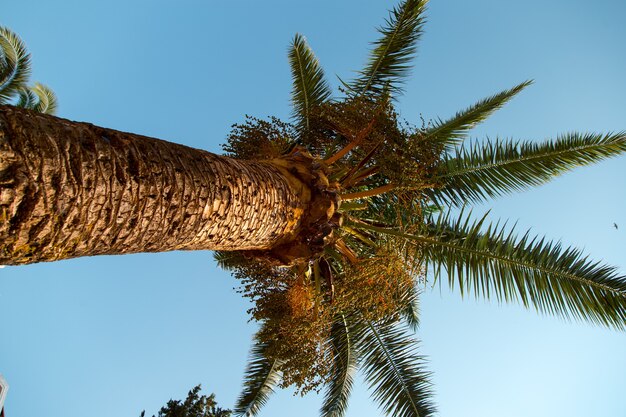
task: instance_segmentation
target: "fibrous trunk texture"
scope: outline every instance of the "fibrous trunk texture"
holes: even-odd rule
[[[0,106],[0,264],[21,264],[92,255],[203,249],[220,250],[266,250],[284,244],[298,234],[310,199],[310,190],[285,168],[271,162],[236,160],[168,142],[58,118],[8,106]]]

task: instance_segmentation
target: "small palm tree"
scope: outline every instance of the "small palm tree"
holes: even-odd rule
[[[323,192],[341,195],[331,227],[320,227],[316,250],[285,267],[275,265],[263,253],[217,252],[218,264],[231,270],[243,283],[243,292],[256,303],[250,312],[262,325],[254,339],[243,390],[234,411],[238,415],[255,416],[277,386],[295,385],[300,391],[326,389],[321,416],[338,417],[344,414],[357,369],[361,369],[376,401],[388,416],[431,416],[430,383],[412,331],[418,329],[418,283],[446,279],[450,287],[475,296],[519,303],[540,312],[588,321],[621,330],[626,327],[626,279],[614,268],[592,261],[576,249],[524,233],[519,238],[515,228],[472,216],[469,205],[541,184],[575,167],[587,165],[626,151],[626,134],[567,134],[543,143],[503,140],[464,143],[468,132],[532,83],[527,81],[482,100],[446,120],[437,120],[419,127],[402,127],[393,109],[393,99],[399,95],[424,24],[425,0],[406,0],[391,11],[365,67],[352,82],[342,82],[342,97],[334,99],[321,67],[302,35],[295,35],[289,53],[293,82],[294,123],[291,131],[277,121],[267,122],[252,119],[234,131],[224,149],[232,156],[243,158],[274,158],[287,149],[293,154],[310,152],[319,156],[325,175]]]
[[[52,90],[43,84],[35,83],[31,86],[27,85],[31,74],[30,57],[22,40],[14,33],[7,28],[0,26],[0,105],[7,104],[13,104],[19,107],[30,109],[42,113],[55,114],[57,107],[56,97]]]

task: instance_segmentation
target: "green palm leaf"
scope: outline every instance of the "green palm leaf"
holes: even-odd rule
[[[35,83],[35,85],[31,88],[38,97],[38,102],[33,110],[43,113],[55,115],[58,105],[57,99],[55,94],[50,88],[45,85],[39,83]]]
[[[452,117],[445,121],[438,120],[426,133],[426,140],[433,142],[442,144],[447,150],[451,150],[453,146],[458,145],[465,137],[467,132],[483,121],[509,101],[512,98],[526,87],[533,83],[531,81],[525,81],[508,90],[506,90],[482,100],[464,110],[457,113]]]
[[[30,56],[27,52],[24,44],[15,33],[4,27],[0,27],[0,104],[8,104],[9,102],[28,81],[31,72],[30,63]]]
[[[332,327],[330,337],[331,345],[334,351],[334,366],[332,375],[327,387],[321,413],[321,417],[340,417],[344,415],[347,408],[348,402],[357,368],[357,356],[353,339],[349,329],[348,322],[349,318],[340,313]]]
[[[582,134],[574,133],[560,136],[554,141],[548,141],[541,143],[502,141],[488,142],[483,144],[475,143],[467,147],[459,148],[454,157],[448,156],[443,160],[441,172],[437,177],[444,185],[429,192],[432,199],[445,205],[453,204],[460,207],[467,202],[481,202],[489,198],[543,184],[560,174],[579,166],[588,165],[613,156],[626,152],[626,133],[622,132],[615,134]]]
[[[37,105],[38,101],[38,96],[30,89],[25,87],[19,89],[18,94],[18,100],[16,104],[17,107],[26,108],[31,109]]]
[[[279,382],[282,376],[280,369],[280,364],[275,361],[271,362],[266,359],[264,353],[267,346],[255,339],[251,351],[247,368],[245,373],[243,390],[236,402],[234,413],[235,415],[249,417],[255,416],[268,400],[270,395],[274,392],[274,388]]]
[[[387,415],[398,417],[421,417],[430,416],[435,412],[430,400],[430,383],[428,379],[429,374],[422,369],[424,359],[416,353],[417,341],[409,336],[410,330],[405,326],[397,322],[392,321],[377,323],[365,321],[359,321],[354,324],[354,329],[351,333],[355,334],[360,357],[360,362],[374,399]]]
[[[489,225],[482,230],[485,218],[472,222],[469,215],[462,214],[455,220],[451,222],[449,214],[440,216],[437,220],[428,224],[423,235],[406,237],[422,244],[421,247],[437,278],[445,269],[451,287],[458,283],[461,293],[473,292],[486,298],[493,296],[500,301],[518,301],[527,307],[532,306],[541,312],[555,314],[567,318],[581,319],[619,329],[626,329],[626,277],[618,275],[615,268],[591,261],[577,249],[563,247],[560,243],[550,242],[542,238],[532,237],[527,233],[520,238],[516,238],[513,227],[508,230],[505,226]]]
[[[289,51],[289,59],[293,81],[292,94],[292,102],[294,109],[294,115],[300,129],[305,131],[309,129],[309,119],[310,113],[313,107],[319,105],[328,100],[331,95],[331,91],[325,79],[323,70],[311,49],[302,35],[296,34]]]
[[[241,252],[237,251],[215,251],[213,253],[214,259],[219,267],[223,269],[228,271],[235,272],[238,266],[248,261]]]
[[[51,114],[56,114],[57,105],[57,99],[55,93],[48,87],[39,83],[35,83],[34,87],[26,88],[21,88],[18,92],[18,99],[17,106],[33,110],[37,112]]]
[[[401,316],[407,324],[413,331],[417,331],[419,327],[420,322],[419,313],[419,293],[418,289],[413,285],[409,290],[404,296],[403,303],[404,304],[402,309],[400,312]]]
[[[388,89],[393,93],[401,92],[400,85],[409,74],[411,67],[409,63],[416,51],[416,44],[422,33],[422,28],[425,22],[423,15],[428,0],[406,0],[391,11],[385,25],[378,29],[382,37],[373,44],[374,48],[370,54],[369,61],[365,68],[359,72],[360,76],[347,87],[356,94],[370,94],[379,95]]]

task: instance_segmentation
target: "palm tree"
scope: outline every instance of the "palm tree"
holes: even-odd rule
[[[0,105],[11,104],[43,113],[54,114],[57,108],[56,97],[51,89],[39,82],[31,86],[27,85],[31,72],[30,57],[23,42],[17,35],[7,28],[0,26]]]
[[[419,129],[399,129],[390,99],[399,94],[422,30],[425,0],[406,0],[392,11],[371,54],[367,65],[353,82],[343,84],[343,97],[334,100],[321,68],[302,35],[296,35],[289,52],[293,81],[292,97],[298,142],[322,157],[342,197],[341,217],[334,225],[333,234],[319,255],[289,268],[259,270],[258,260],[244,253],[218,252],[216,257],[220,266],[231,269],[243,283],[245,294],[256,303],[251,315],[262,323],[254,340],[243,389],[235,409],[236,415],[255,416],[277,386],[295,385],[301,392],[326,386],[321,415],[327,417],[344,415],[356,371],[361,368],[375,400],[388,416],[429,416],[435,411],[429,398],[431,386],[412,332],[419,326],[417,284],[425,280],[427,270],[435,282],[446,277],[451,288],[458,286],[461,292],[520,304],[540,311],[624,330],[626,322],[626,280],[614,268],[588,260],[580,251],[526,233],[518,238],[514,227],[488,222],[485,215],[475,220],[466,206],[544,183],[566,171],[626,151],[625,134],[568,134],[543,143],[523,141],[491,141],[463,143],[467,133],[526,87],[529,81],[484,99],[446,120],[437,120]],[[231,135],[226,149],[234,157],[258,156],[258,149],[269,148],[256,143],[249,148],[250,136],[245,132],[259,122],[254,120],[242,128],[243,134]]]
[[[303,391],[327,387],[322,415],[340,417],[345,409],[357,366],[363,370],[376,400],[387,414],[410,416],[432,415],[427,374],[410,330],[418,326],[417,284],[431,277],[436,281],[447,275],[450,286],[483,297],[518,302],[541,311],[623,329],[626,323],[626,280],[613,268],[588,260],[580,251],[525,234],[518,238],[514,229],[474,218],[464,205],[541,184],[572,168],[592,163],[626,151],[625,134],[568,134],[546,143],[504,141],[463,143],[468,131],[529,85],[528,81],[480,101],[447,120],[438,120],[418,128],[399,123],[394,107],[424,25],[425,0],[405,0],[391,12],[366,66],[354,81],[343,83],[342,96],[334,100],[318,62],[302,36],[296,35],[289,53],[293,77],[294,124],[252,119],[234,129],[225,148],[229,158],[156,140],[7,107],[0,110],[0,192],[0,263],[18,264],[97,254],[182,249],[216,249],[219,262],[242,279],[244,292],[256,302],[251,315],[262,323],[254,344],[242,394],[235,412],[254,416],[277,384],[294,384]]]

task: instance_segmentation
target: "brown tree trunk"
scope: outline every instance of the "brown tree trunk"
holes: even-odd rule
[[[311,189],[289,171],[287,164],[268,161],[240,161],[168,142],[58,118],[8,106],[0,106],[0,264],[23,264],[91,255],[202,249],[221,250],[266,250],[288,242],[300,233],[311,197]]]

